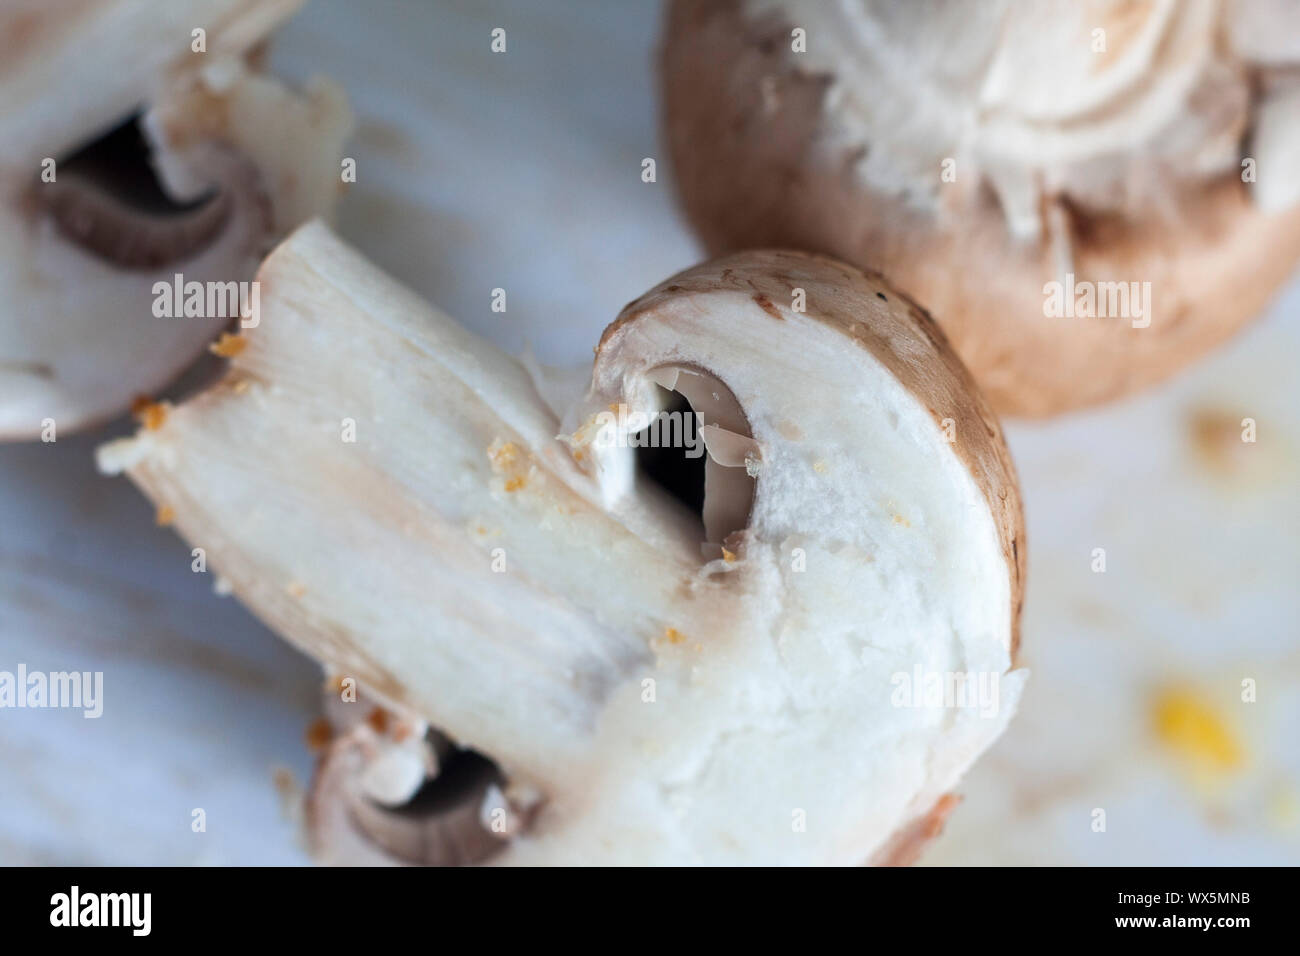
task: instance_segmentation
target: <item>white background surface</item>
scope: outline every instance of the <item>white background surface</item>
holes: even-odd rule
[[[1022,660],[1034,673],[1021,715],[962,787],[967,799],[927,863],[1300,863],[1300,505],[1300,423],[1294,365],[1300,342],[1300,285],[1295,284],[1267,316],[1225,350],[1170,385],[1098,412],[1009,429],[1028,510],[1029,583]],[[658,148],[652,59],[660,20],[657,3],[515,3],[313,0],[276,42],[272,66],[290,79],[326,72],[347,88],[360,122],[352,146],[359,177],[340,210],[338,230],[385,268],[460,320],[516,352],[529,342],[545,362],[585,362],[600,332],[625,302],[700,256],[676,213],[667,162]],[[90,460],[93,446],[129,427],[122,421],[91,436],[0,449],[0,669],[105,671],[105,712],[98,721],[70,711],[0,711],[0,863],[305,863],[272,774],[280,765],[304,783],[311,768],[302,733],[316,712],[318,670],[190,570],[188,548],[169,531],[154,527],[152,510],[124,479],[99,479]],[[1246,754],[1242,766],[1208,780],[1199,778],[1153,731],[1151,702],[1168,685],[1187,688],[1221,715]],[[1195,436],[1206,417],[1256,418],[1260,441],[1207,455]],[[641,159],[659,158],[659,183],[641,183]],[[489,53],[489,32],[507,29],[508,54]],[[1258,680],[1259,702],[1240,704],[1240,681]],[[509,312],[490,312],[492,288],[508,289]],[[1107,573],[1089,570],[1096,547],[1107,549]],[[207,813],[207,833],[191,833],[191,810]],[[1091,830],[1094,808],[1107,811],[1106,833]]]

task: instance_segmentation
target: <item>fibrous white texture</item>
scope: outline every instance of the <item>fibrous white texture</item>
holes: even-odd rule
[[[1043,232],[1042,198],[1064,197],[1090,212],[1125,211],[1172,202],[1174,184],[1205,180],[1237,168],[1244,155],[1246,132],[1255,127],[1254,159],[1273,170],[1296,168],[1300,147],[1281,132],[1299,127],[1300,52],[1295,48],[1295,9],[1263,0],[1088,0],[995,0],[973,4],[925,0],[746,0],[751,18],[774,16],[806,31],[806,52],[790,55],[801,70],[830,78],[826,101],[830,142],[867,146],[855,169],[869,187],[931,210],[940,207],[942,163],[951,159],[958,181],[972,173],[996,191],[1009,229],[1020,238],[1035,239]],[[1290,71],[1277,89],[1254,90],[1248,68],[1264,66]],[[1271,187],[1255,197],[1266,209],[1282,208],[1295,198]]]

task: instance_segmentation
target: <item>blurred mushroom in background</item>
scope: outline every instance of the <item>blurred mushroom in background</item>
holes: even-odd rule
[[[347,102],[335,83],[314,78],[296,92],[262,71],[259,56],[267,35],[301,5],[302,0],[172,0],[166,3],[17,0],[0,9],[0,284],[0,440],[29,439],[54,426],[59,435],[121,414],[136,396],[165,388],[248,303],[236,284],[251,281],[258,261],[291,227],[313,216],[329,214],[341,189],[340,152],[353,123]]]

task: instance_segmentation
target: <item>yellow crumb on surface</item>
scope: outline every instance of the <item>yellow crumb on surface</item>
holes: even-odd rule
[[[146,429],[151,431],[159,429],[165,421],[167,416],[167,406],[163,403],[154,401],[146,396],[137,396],[132,402],[130,411],[133,418]]]
[[[243,394],[248,391],[250,384],[249,380],[245,378],[241,378],[234,381],[231,386],[232,390],[237,394]]]
[[[155,515],[155,522],[157,526],[163,527],[171,525],[174,521],[176,516],[174,508],[168,505],[162,505],[157,508]]]
[[[1240,767],[1245,761],[1244,749],[1224,714],[1199,691],[1184,686],[1162,690],[1152,702],[1151,716],[1156,736],[1167,749],[1190,764],[1197,772],[1221,775]]]
[[[503,489],[507,492],[514,492],[524,487],[525,483],[525,478],[517,476],[512,478],[510,478],[505,484]]]
[[[910,521],[901,515],[895,514],[891,517],[895,524],[911,528]]]
[[[240,335],[223,332],[216,341],[209,345],[209,351],[214,355],[225,358],[232,358],[242,353],[248,344],[246,338]]]
[[[812,466],[814,471],[819,474],[825,474],[830,468],[824,460],[819,459],[814,461]]]
[[[307,593],[307,589],[305,585],[298,581],[294,580],[289,582],[286,588],[286,593],[293,598],[301,598]]]
[[[682,643],[686,640],[685,635],[672,626],[665,629],[664,637],[669,643],[674,645]]]
[[[725,562],[730,563],[734,563],[737,559],[737,555],[723,546],[722,551],[722,555]]]

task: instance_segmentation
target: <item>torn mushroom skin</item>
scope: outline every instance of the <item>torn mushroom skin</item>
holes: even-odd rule
[[[672,0],[660,61],[664,124],[682,203],[693,226],[714,254],[766,244],[806,248],[879,269],[934,312],[955,347],[999,412],[1038,417],[1106,401],[1165,378],[1222,341],[1265,306],[1300,258],[1300,4],[1281,0],[1046,0],[1034,3],[994,0],[974,5],[874,0]],[[1054,293],[1076,300],[1068,312],[1051,304]]]
[[[93,4],[20,0],[0,11],[0,37],[24,37],[23,44],[4,49],[0,80],[0,285],[7,292],[0,313],[0,441],[35,437],[52,421],[59,436],[121,413],[137,395],[159,392],[193,361],[218,331],[236,319],[252,322],[225,284],[251,281],[260,258],[296,224],[331,210],[341,188],[338,160],[352,121],[345,99],[334,84],[316,78],[296,92],[250,65],[250,54],[303,0],[181,0],[155,5],[112,0]],[[177,274],[186,289],[203,284],[190,314],[175,314],[175,295],[159,293],[158,282],[174,289]],[[194,50],[196,30],[203,30],[202,51]]]
[[[174,508],[175,524],[265,622],[327,666],[490,762],[504,793],[534,793],[534,810],[483,863],[855,863],[891,860],[935,829],[950,789],[1013,715],[1026,674],[1014,665],[1025,553],[1017,483],[996,421],[932,320],[885,281],[824,258],[799,253],[749,252],[689,269],[629,305],[600,341],[587,393],[565,417],[551,411],[523,365],[422,302],[315,223],[301,228],[263,263],[263,318],[218,385],[173,409],[161,426],[100,448],[101,469],[126,473],[151,499]],[[666,385],[683,394],[713,429],[709,460],[727,475],[709,482],[700,513],[692,513],[638,472],[635,449],[607,430],[609,408],[661,409]],[[373,801],[354,812],[366,760],[347,742],[330,753],[318,802],[347,840],[376,827]],[[983,674],[996,690],[981,712],[904,694],[914,674]],[[451,853],[406,805],[379,842],[388,858],[477,859],[473,846]]]

